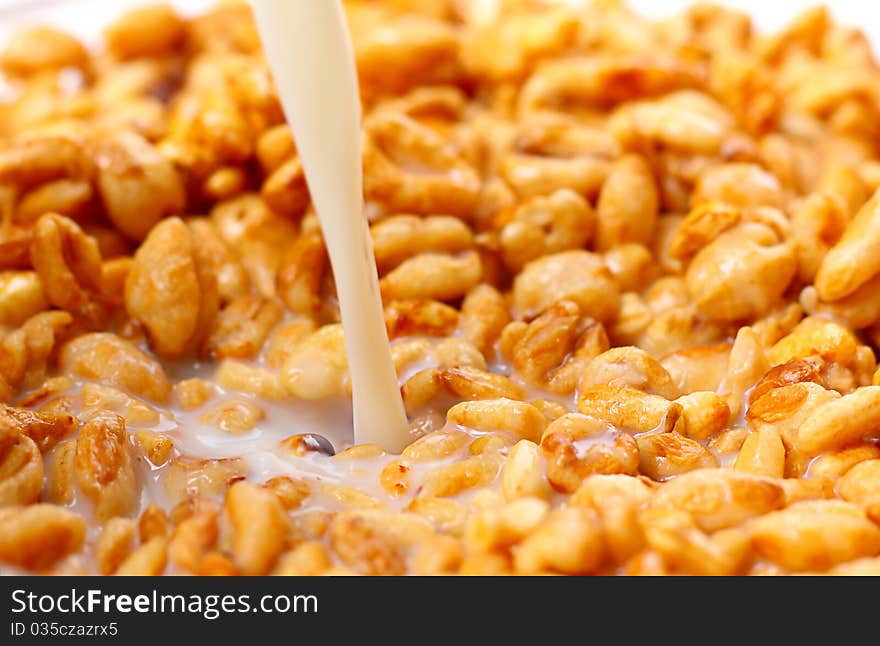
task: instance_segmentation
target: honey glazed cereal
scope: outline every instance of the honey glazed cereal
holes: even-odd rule
[[[825,8],[808,9],[777,34],[758,34],[747,15],[704,3],[663,21],[643,19],[615,0],[598,0],[582,8],[534,0],[479,3],[462,0],[347,1],[363,102],[364,188],[386,322],[413,440],[398,456],[373,445],[351,445],[347,361],[330,266],[294,142],[284,120],[247,5],[230,1],[192,17],[161,4],[134,9],[106,28],[100,50],[52,27],[32,27],[13,34],[0,57],[5,82],[0,115],[0,556],[2,572],[117,574],[880,574],[880,253],[880,73],[863,33],[834,24]]]

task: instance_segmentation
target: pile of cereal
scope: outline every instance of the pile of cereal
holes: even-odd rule
[[[204,449],[199,436],[244,447],[297,419],[347,407],[346,359],[330,269],[296,149],[284,122],[247,5],[227,2],[198,17],[183,17],[164,4],[131,11],[105,30],[105,49],[90,53],[77,38],[47,27],[19,31],[0,56],[5,85],[0,117],[0,558],[0,570],[50,573],[197,574],[675,574],[880,573],[880,384],[875,351],[880,341],[880,73],[862,33],[833,24],[823,8],[804,12],[779,34],[757,35],[747,15],[704,4],[664,21],[647,21],[609,0],[578,9],[534,0],[471,3],[463,0],[348,1],[364,104],[365,191],[390,339],[414,440],[399,456],[370,445],[332,447],[320,436],[294,432],[261,445],[260,459]]]

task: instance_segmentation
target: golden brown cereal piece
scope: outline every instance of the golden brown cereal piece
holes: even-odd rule
[[[236,562],[244,574],[253,575],[267,574],[282,551],[287,527],[287,520],[282,506],[277,497],[262,488],[243,482],[234,484],[228,491],[225,506],[235,532],[233,547]]]
[[[134,521],[126,518],[117,517],[109,520],[102,531],[95,546],[97,563],[101,575],[109,575],[115,573],[121,563],[125,561],[133,549],[136,535],[136,526]]]
[[[279,560],[273,573],[282,576],[318,576],[331,567],[331,561],[326,549],[322,543],[314,541],[307,541],[300,544],[284,554]]]
[[[762,396],[771,390],[791,384],[805,382],[812,382],[825,386],[824,381],[821,375],[821,371],[824,367],[824,361],[818,357],[808,357],[803,359],[793,359],[783,364],[777,365],[770,369],[753,388],[749,395],[749,403],[753,404]]]
[[[639,471],[657,481],[663,481],[693,470],[718,466],[718,462],[714,455],[698,442],[674,432],[643,435],[637,439],[639,450]]]
[[[170,500],[175,501],[182,501],[195,496],[206,496],[222,494],[230,484],[243,479],[246,474],[245,466],[240,458],[224,458],[200,460],[181,456],[171,460],[162,474],[162,485]]]
[[[44,71],[59,70],[66,67],[87,68],[89,55],[85,48],[75,37],[57,29],[46,26],[37,26],[15,31],[7,41],[0,60],[0,65],[7,71],[15,75],[28,76]]]
[[[713,392],[699,391],[678,398],[674,401],[682,407],[680,432],[690,438],[700,440],[711,438],[721,432],[729,426],[731,415],[729,407],[722,397]]]
[[[641,512],[639,517],[644,533],[647,545],[661,555],[665,561],[676,570],[703,575],[729,575],[741,572],[747,567],[750,548],[748,533],[736,528],[718,531],[711,537],[702,532],[685,512],[652,507]]]
[[[115,574],[121,576],[157,576],[162,574],[167,564],[167,541],[161,537],[155,537],[142,545],[131,553],[119,566]]]
[[[459,313],[455,308],[435,300],[396,300],[387,304],[384,310],[384,316],[389,339],[410,336],[448,336],[454,331],[459,321]]]
[[[805,501],[796,503],[784,510],[769,514],[753,521],[750,528],[754,547],[760,555],[791,570],[824,570],[843,562],[863,557],[876,555],[880,548],[880,529],[865,517],[864,511],[852,503],[828,500],[824,501]]]
[[[46,501],[61,505],[72,503],[75,493],[75,480],[74,463],[76,448],[76,440],[69,440],[61,443],[50,455],[46,461],[45,469],[46,481]]]
[[[103,137],[99,140],[96,156],[96,164],[98,168],[97,185],[109,219],[120,232],[134,240],[143,240],[154,225],[164,216],[182,214],[186,199],[183,181],[172,163],[147,141],[133,132],[123,131],[111,136]]]
[[[837,483],[836,488],[840,496],[845,500],[859,504],[864,508],[869,518],[876,523],[880,518],[880,459],[875,458],[860,462],[848,470]]]
[[[481,551],[501,550],[517,543],[537,528],[547,515],[550,507],[546,501],[535,498],[521,498],[502,506],[479,511],[470,517],[466,526],[463,538],[466,546],[470,549]]]
[[[9,271],[0,273],[0,325],[15,328],[19,326],[32,316],[48,308],[48,302],[44,294],[41,282],[36,272],[32,271]]]
[[[629,386],[596,385],[580,391],[578,397],[578,412],[603,420],[620,429],[635,433],[654,430],[669,431],[673,429],[681,416],[682,408],[680,404],[671,402],[660,396],[648,394]]]
[[[416,514],[405,512],[397,513],[381,510],[354,510],[338,513],[328,529],[330,547],[345,565],[363,574],[380,575],[404,574],[406,567],[407,553],[411,547],[428,539],[434,532],[429,522]]]
[[[552,304],[563,299],[571,300],[577,304],[582,314],[593,317],[601,322],[609,320],[616,315],[620,302],[618,289],[609,270],[597,256],[584,250],[562,252],[546,256],[530,263],[517,276],[514,282],[514,305],[521,316],[528,319],[533,318]]]
[[[592,236],[595,217],[589,204],[583,197],[569,189],[560,189],[546,197],[540,196],[531,198],[519,206],[512,214],[510,220],[500,231],[499,241],[504,262],[508,269],[514,272],[520,271],[525,264],[542,256],[571,249],[583,248]]]
[[[768,350],[767,356],[773,365],[778,365],[794,359],[818,355],[827,361],[834,361],[846,366],[852,364],[856,358],[858,341],[853,333],[840,324],[815,317],[806,317],[789,334],[782,338]]]
[[[299,342],[316,329],[314,321],[310,318],[303,316],[298,316],[287,322],[280,323],[272,333],[265,348],[264,356],[269,367],[276,369],[281,366]]]
[[[191,378],[177,382],[174,386],[174,390],[180,405],[183,410],[192,410],[201,406],[209,400],[214,395],[215,389],[213,384],[206,380],[199,378]]]
[[[442,369],[438,374],[438,382],[455,395],[463,399],[492,399],[501,398],[521,400],[526,398],[523,389],[507,377],[469,366]]]
[[[43,464],[39,449],[34,441],[29,437],[0,422],[0,505],[30,504],[38,500],[43,478]]]
[[[454,254],[473,248],[473,234],[466,224],[457,218],[449,216],[430,216],[423,218],[407,215],[396,215],[384,219],[371,226],[370,231],[373,243],[377,266],[381,272],[392,269],[408,258],[424,253],[445,253]]]
[[[546,417],[536,408],[528,403],[506,399],[489,399],[482,401],[466,401],[452,407],[447,414],[447,421],[479,431],[504,431],[512,433],[518,437],[535,442],[539,441],[547,423]]]
[[[547,500],[551,497],[551,489],[545,473],[545,467],[543,457],[539,446],[530,440],[521,440],[512,447],[502,467],[501,476],[502,489],[506,500],[510,501],[524,497],[532,497]]]
[[[310,197],[303,167],[298,156],[294,156],[285,161],[272,172],[266,179],[261,189],[261,196],[268,206],[278,213],[293,218],[301,216],[309,205]]]
[[[267,481],[263,486],[274,493],[278,498],[285,509],[289,511],[301,507],[303,502],[311,495],[311,487],[305,479],[289,477],[290,476],[278,476]]]
[[[83,546],[86,530],[86,524],[80,516],[71,511],[55,505],[43,504],[36,504],[27,506],[13,506],[0,509],[0,560],[18,566],[38,571],[47,569],[64,557],[79,550]]]
[[[717,391],[727,372],[731,344],[727,343],[709,345],[697,345],[679,350],[663,357],[660,362],[681,392],[708,391]]]
[[[641,156],[634,155],[625,155],[615,162],[600,192],[597,207],[597,220],[596,249],[601,250],[608,250],[623,243],[634,242],[649,244],[653,238],[658,214],[658,193],[650,168]]]
[[[785,502],[783,488],[771,479],[727,469],[703,469],[684,474],[665,483],[659,488],[650,501],[650,506],[663,509],[675,509],[688,512],[703,531],[711,532],[738,525],[752,517],[758,516],[781,507]]]
[[[39,277],[48,301],[52,304],[68,311],[75,316],[84,320],[89,327],[102,326],[105,314],[100,298],[102,283],[101,255],[95,239],[85,235],[76,223],[68,218],[56,214],[46,213],[34,224],[34,237],[30,248],[31,261]]]
[[[319,232],[304,231],[294,241],[280,259],[277,274],[276,286],[278,295],[291,312],[311,315],[318,312],[321,306],[321,285],[328,267],[328,256],[323,240]]]
[[[139,400],[134,399],[123,392],[111,387],[93,383],[86,383],[82,387],[80,392],[84,411],[97,410],[105,410],[115,412],[124,416],[130,426],[152,426],[158,424],[160,420],[160,415],[155,409]]]
[[[498,453],[489,452],[460,460],[446,466],[436,467],[426,475],[418,496],[443,498],[457,495],[464,491],[485,486],[493,482],[499,473],[503,458]]]
[[[306,399],[317,399],[341,393],[343,387],[342,383],[348,369],[342,326],[337,324],[323,326],[309,335],[296,345],[285,361],[281,373],[281,380],[289,394]]]
[[[625,475],[592,475],[587,478],[570,499],[570,505],[593,508],[601,518],[606,545],[617,563],[625,561],[644,547],[644,537],[638,521],[638,508],[650,498],[652,490],[643,479]]]
[[[281,400],[284,396],[284,389],[277,373],[255,365],[231,359],[223,359],[215,371],[214,378],[219,385],[228,390],[235,390],[253,394],[270,401]]]
[[[73,415],[61,413],[57,414],[32,411],[21,408],[8,406],[0,404],[0,434],[4,435],[9,432],[18,433],[25,435],[35,442],[40,452],[45,454],[50,450],[60,441],[74,432],[79,424]]]
[[[403,299],[417,299],[456,300],[481,281],[483,270],[479,255],[475,252],[470,251],[456,256],[445,254],[429,252],[416,255],[404,261],[380,280],[380,290],[384,300]]]
[[[206,510],[199,511],[177,523],[168,545],[168,557],[174,565],[186,571],[195,572],[205,552],[213,546],[217,539],[219,530],[217,520],[217,512]]]
[[[712,168],[701,175],[691,200],[695,204],[706,201],[714,200],[742,207],[752,207],[767,206],[778,207],[782,206],[783,198],[781,187],[777,178],[756,164],[746,163],[727,163]]]
[[[18,329],[0,338],[0,376],[9,389],[9,398],[23,386],[35,388],[43,382],[46,374],[47,365],[57,346],[66,335],[72,325],[72,317],[68,313],[60,311],[50,311],[37,314],[30,318]]]
[[[442,137],[427,127],[400,113],[395,112],[379,113],[373,115],[366,125],[367,133],[364,150],[364,191],[366,199],[381,202],[393,212],[422,214],[439,213],[466,216],[472,211],[477,199],[480,181],[475,169],[466,161],[445,146]]]
[[[555,430],[552,423],[541,440],[541,448],[547,464],[547,478],[555,490],[571,493],[577,489],[585,478],[593,474],[623,474],[634,475],[638,472],[639,452],[637,441],[627,433],[620,433],[607,440],[599,440],[585,443],[583,447],[579,445],[578,438],[562,430]]]
[[[138,535],[142,543],[146,542],[157,536],[166,537],[170,534],[170,525],[168,516],[164,510],[156,503],[149,503],[141,514],[138,523]]]
[[[823,259],[816,274],[815,286],[820,298],[826,301],[833,301],[847,296],[876,275],[880,269],[876,256],[872,252],[880,231],[878,220],[880,216],[880,194],[876,194],[864,204],[847,226],[841,238],[828,252]]]
[[[785,448],[779,432],[771,426],[765,426],[749,435],[744,442],[734,463],[734,469],[759,475],[780,478],[784,475],[785,461]]]
[[[219,404],[202,415],[198,420],[206,424],[210,424],[227,433],[247,433],[261,420],[265,417],[264,410],[252,402],[244,399],[236,399]]]
[[[841,448],[847,445],[876,434],[880,427],[880,386],[866,386],[840,398],[829,402],[813,411],[803,422],[797,433],[796,447],[810,456],[827,450]]]
[[[599,355],[588,364],[582,374],[579,387],[583,389],[601,385],[614,386],[629,386],[650,394],[659,395],[668,399],[674,399],[680,395],[678,388],[674,385],[670,376],[659,362],[639,348],[630,346],[611,349]]]
[[[212,267],[189,230],[179,218],[169,218],[154,227],[135,255],[133,264],[126,281],[125,296],[126,310],[147,328],[152,346],[158,354],[167,357],[175,357],[197,347],[210,330],[218,310],[218,296],[216,278]]]
[[[63,346],[59,361],[61,369],[65,372],[83,377],[107,382],[145,398],[160,403],[168,402],[171,392],[171,385],[159,363],[145,354],[132,344],[111,333],[94,333],[80,336]]]
[[[863,442],[846,448],[831,452],[827,452],[810,460],[806,475],[810,477],[823,477],[833,480],[838,479],[860,462],[880,458],[880,447],[870,442]]]
[[[164,54],[176,46],[184,36],[185,26],[183,21],[168,4],[155,4],[150,6],[133,9],[127,12],[105,30],[104,34],[110,51],[119,58],[124,59],[142,57],[154,57]]]
[[[569,574],[585,574],[596,570],[603,561],[605,554],[600,521],[596,513],[589,509],[573,507],[554,510],[546,522],[542,524],[513,550],[516,572],[522,574],[535,574],[548,571]]]
[[[206,353],[219,359],[228,357],[244,359],[255,358],[273,327],[278,323],[282,314],[281,306],[256,294],[248,294],[231,302],[219,312],[215,326],[207,340]]]
[[[725,321],[752,319],[766,313],[779,299],[796,272],[796,255],[788,244],[779,244],[774,233],[766,226],[759,224],[744,224],[719,236],[712,242],[698,252],[688,267],[686,277],[688,288],[700,313],[709,318]]]
[[[76,441],[76,451],[74,466],[77,482],[80,488],[95,504],[95,513],[99,522],[118,515],[125,515],[133,511],[138,499],[138,489],[128,437],[123,418],[111,412],[99,412],[89,418],[83,427]]]
[[[574,390],[585,369],[598,354],[606,350],[609,343],[603,327],[592,319],[580,316],[578,307],[573,301],[563,300],[555,303],[527,325],[519,320],[503,328],[500,346],[503,355],[511,359],[517,373],[532,385],[566,395]]]
[[[133,433],[133,435],[136,445],[151,464],[158,467],[166,464],[171,457],[174,451],[174,444],[172,440],[165,435],[146,429],[139,429]]]
[[[22,224],[31,224],[46,213],[55,213],[75,219],[83,215],[91,200],[93,192],[89,182],[79,179],[59,179],[42,185],[30,191],[22,197],[16,208],[15,220]]]

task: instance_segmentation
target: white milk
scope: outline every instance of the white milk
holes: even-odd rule
[[[376,443],[391,451],[401,451],[407,443],[407,421],[388,345],[373,251],[363,210],[361,138],[361,114],[356,71],[344,13],[337,0],[253,0],[254,11],[263,46],[305,172],[313,204],[317,212],[332,265],[341,312],[353,394],[354,435],[356,443]]]

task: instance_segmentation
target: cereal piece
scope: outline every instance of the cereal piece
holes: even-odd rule
[[[141,514],[137,524],[139,540],[144,543],[155,537],[163,537],[167,538],[170,532],[170,522],[165,511],[155,503],[149,503]]]
[[[308,541],[298,545],[283,555],[279,560],[273,573],[282,576],[314,576],[322,574],[331,567],[331,561],[326,549],[323,544],[315,541]]]
[[[179,522],[175,527],[168,545],[168,557],[174,565],[186,571],[195,572],[205,552],[215,544],[218,534],[217,512],[205,510],[197,512]]]
[[[38,500],[43,478],[43,464],[39,449],[31,438],[3,426],[0,420],[0,477],[0,505],[30,504]]]
[[[95,503],[95,513],[99,522],[118,515],[125,515],[133,511],[138,499],[138,489],[128,437],[123,418],[110,412],[98,412],[90,417],[83,427],[76,441],[76,452],[74,462],[76,480],[82,492]]]
[[[61,351],[59,364],[62,370],[82,377],[105,381],[147,399],[161,403],[167,403],[171,393],[171,385],[159,363],[145,354],[131,343],[111,333],[93,333],[80,336],[66,344]]]
[[[866,518],[864,512],[854,504],[841,501],[806,501],[796,503],[784,510],[769,514],[753,521],[750,531],[755,549],[762,556],[793,571],[824,570],[843,562],[874,555],[880,550],[880,530]]]
[[[618,289],[609,270],[596,255],[579,250],[556,253],[531,262],[517,276],[514,282],[514,304],[521,316],[530,320],[558,300],[567,299],[576,303],[583,314],[604,322],[614,317],[620,305]]]
[[[190,497],[202,495],[217,495],[223,493],[229,485],[245,477],[246,469],[243,461],[239,458],[224,458],[200,460],[181,456],[171,460],[162,474],[161,481],[167,495],[172,501],[183,501]]]
[[[246,483],[237,483],[230,488],[226,500],[226,509],[229,514],[235,533],[233,548],[236,562],[245,574],[258,575],[267,573],[282,552],[287,523],[283,508],[276,497],[262,488]]]
[[[815,286],[819,297],[826,301],[832,301],[848,296],[878,273],[880,265],[872,251],[880,229],[877,225],[877,219],[880,215],[880,194],[876,194],[863,205],[847,226],[841,238],[825,255],[816,273]]]
[[[652,240],[658,215],[658,192],[650,169],[642,157],[635,155],[626,155],[616,161],[603,185],[598,198],[596,248],[604,251],[624,243],[635,242],[646,244]]]
[[[321,327],[301,341],[287,358],[282,369],[281,378],[283,385],[291,395],[305,399],[318,399],[341,393],[343,379],[347,372],[347,363],[342,326],[337,324]]]
[[[592,510],[573,507],[554,510],[549,518],[514,549],[514,562],[517,573],[524,574],[535,574],[547,571],[569,574],[585,574],[595,571],[601,564],[605,555],[600,522],[597,515]]]
[[[100,139],[96,155],[96,162],[98,169],[97,185],[109,219],[120,232],[134,240],[143,240],[154,226],[165,216],[182,214],[186,199],[183,181],[173,164],[160,153],[152,144],[133,132],[122,131]]]
[[[759,475],[780,478],[784,475],[785,459],[785,448],[778,431],[771,426],[765,426],[749,435],[742,446],[734,464],[734,469]]]
[[[681,416],[682,409],[681,405],[667,400],[661,396],[648,394],[629,386],[596,385],[579,391],[578,400],[578,412],[603,420],[616,427],[635,433],[654,430],[669,431],[673,429]]]
[[[133,549],[136,533],[135,521],[125,518],[117,517],[109,520],[102,531],[95,546],[97,563],[101,575],[109,575],[114,573],[127,558]]]
[[[456,218],[448,216],[430,216],[423,218],[406,215],[396,215],[384,219],[371,226],[370,231],[373,243],[377,266],[381,272],[394,268],[407,259],[427,252],[438,253],[442,252],[453,254],[465,251],[473,247],[473,234],[464,222]]]
[[[199,378],[192,378],[178,381],[174,386],[174,390],[180,405],[183,410],[192,410],[200,407],[206,403],[215,393],[214,385],[209,381]]]
[[[86,524],[80,516],[71,511],[55,505],[43,504],[36,504],[27,506],[13,506],[0,509],[0,560],[18,566],[38,571],[47,569],[64,557],[79,550],[83,546],[86,530]]]
[[[684,474],[665,483],[659,488],[650,501],[650,507],[681,510],[689,513],[702,531],[711,532],[738,525],[749,519],[780,508],[784,503],[784,490],[771,479],[728,469],[703,469]]]
[[[202,415],[199,420],[203,423],[212,425],[224,432],[234,434],[246,433],[254,428],[256,424],[265,417],[264,411],[251,401],[238,399],[224,402],[219,404]]]
[[[222,359],[227,357],[243,359],[250,359],[256,357],[273,327],[277,324],[281,317],[282,311],[279,305],[258,295],[249,294],[231,302],[220,311],[214,329],[206,342],[206,351],[212,356]]]
[[[502,489],[506,500],[510,501],[524,497],[531,497],[548,500],[551,494],[551,489],[544,471],[544,465],[540,447],[533,442],[523,439],[512,447],[502,467],[501,475]]]
[[[47,26],[36,26],[13,32],[5,45],[0,61],[4,70],[20,76],[28,76],[44,71],[59,70],[66,67],[86,68],[90,56],[84,46],[73,36],[57,29]]]
[[[154,227],[138,250],[126,281],[125,296],[126,311],[146,326],[153,349],[163,357],[175,357],[199,346],[202,340],[209,332],[217,313],[218,297],[216,278],[213,267],[182,220],[176,217],[166,219]]]
[[[448,411],[447,418],[450,422],[480,431],[506,431],[527,440],[539,441],[547,423],[546,418],[533,406],[527,403],[504,399],[489,399],[482,401],[469,401],[458,404]]]
[[[166,53],[178,44],[184,36],[185,26],[183,21],[168,4],[157,4],[147,7],[141,7],[129,10],[106,29],[104,33],[109,50],[117,57],[123,59],[143,57],[155,57]]]
[[[171,457],[174,450],[174,444],[171,439],[164,435],[156,432],[145,429],[138,429],[133,435],[136,444],[144,455],[150,462],[153,466],[160,467],[167,463]]]
[[[826,450],[840,448],[876,433],[880,428],[880,386],[866,386],[840,398],[830,401],[814,410],[803,422],[797,432],[796,447],[809,455],[816,455]]]
[[[427,252],[412,257],[404,261],[380,280],[380,290],[384,300],[402,299],[419,299],[454,300],[461,297],[480,282],[483,270],[479,256],[476,252],[466,252],[458,256]]]
[[[36,272],[32,271],[9,271],[0,273],[0,325],[15,328],[23,324],[30,317],[48,308],[49,304],[44,294],[41,282]]]
[[[655,480],[663,481],[693,470],[718,466],[718,460],[705,447],[696,441],[673,432],[643,435],[637,438],[639,453],[639,471]]]
[[[215,379],[223,388],[251,393],[269,401],[276,401],[284,398],[284,391],[282,383],[277,374],[261,367],[230,359],[223,359],[215,371]]]
[[[161,537],[155,537],[142,545],[129,555],[119,566],[115,573],[119,576],[157,576],[162,574],[167,564],[167,541]]]

